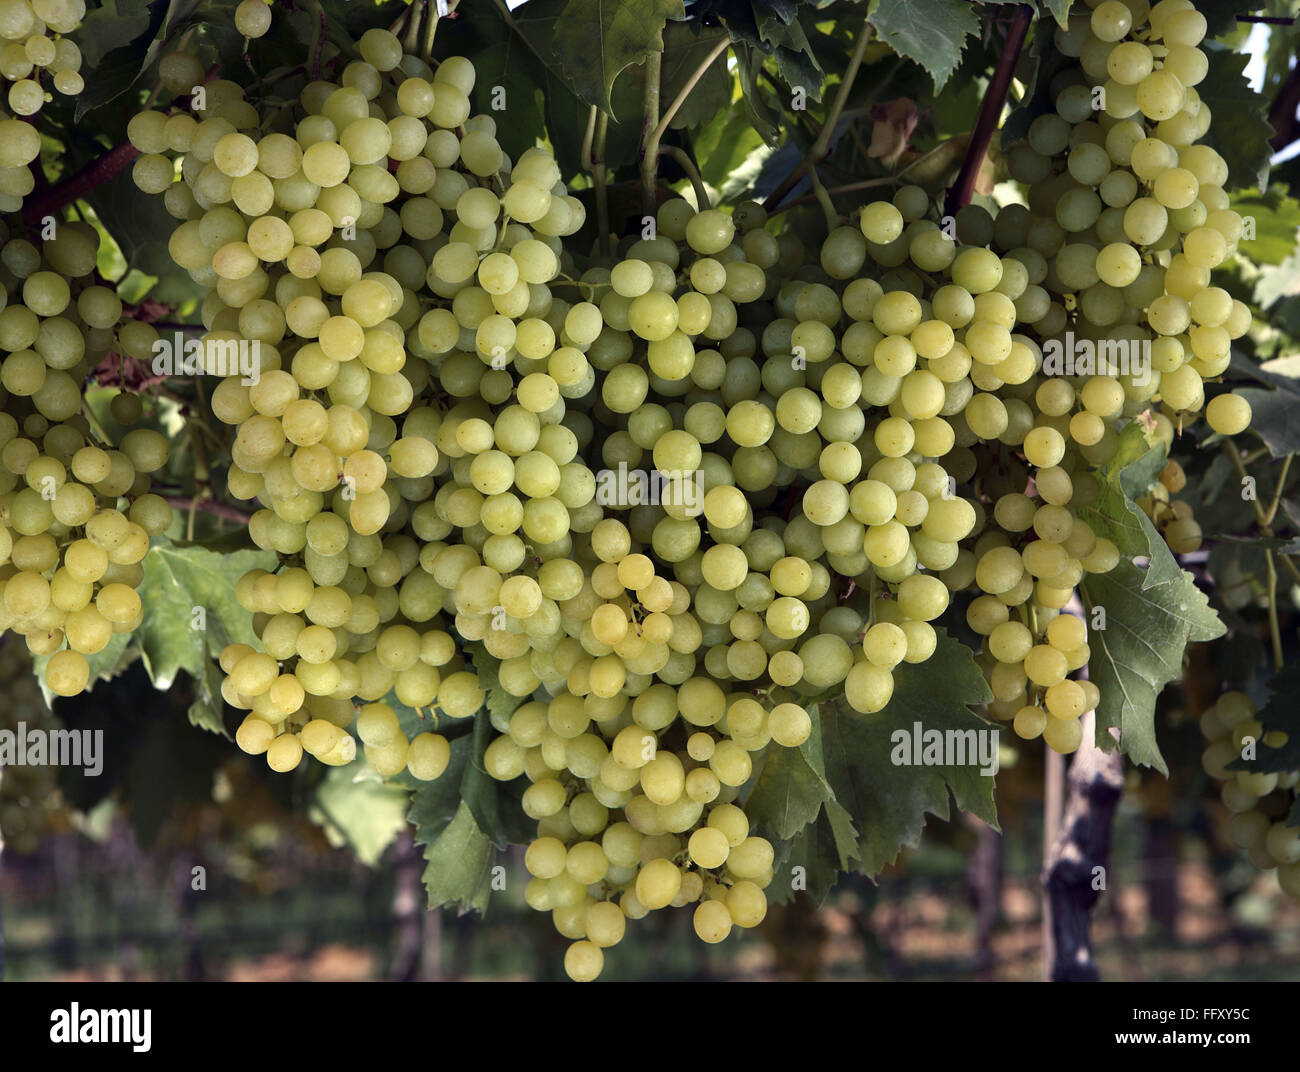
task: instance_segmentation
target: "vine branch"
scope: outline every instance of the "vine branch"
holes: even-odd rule
[[[704,183],[698,169],[688,154],[681,148],[674,146],[663,146],[661,152],[670,155],[685,171],[693,187],[696,197],[698,211],[704,211],[712,206]]]
[[[656,189],[659,142],[655,134],[659,124],[660,85],[662,66],[662,52],[652,52],[645,63],[645,87],[643,101],[643,138],[640,162],[641,180],[641,195],[643,214],[654,215],[656,207]]]
[[[1034,7],[1022,4],[1017,7],[1004,47],[984,96],[979,114],[969,142],[957,179],[949,190],[945,203],[945,214],[952,215],[969,203],[989,146],[998,125],[1018,60],[1034,15]]]
[[[863,23],[854,52],[846,69],[835,98],[808,156],[765,201],[763,206],[770,214],[809,169],[821,163],[829,153],[830,143],[840,116],[844,109],[874,30],[868,18]]]
[[[123,142],[52,188],[44,195],[36,198],[24,205],[22,213],[24,221],[32,227],[46,216],[75,201],[92,190],[112,180],[140,155],[140,151],[128,142]]]
[[[251,515],[232,506],[212,499],[181,496],[162,496],[167,502],[178,509],[189,511],[199,510],[220,517],[246,525],[250,519]]]
[[[663,114],[647,140],[647,146],[653,145],[657,146],[669,127],[672,120],[683,105],[689,95],[718,57],[731,45],[729,34],[719,41],[693,73]]]

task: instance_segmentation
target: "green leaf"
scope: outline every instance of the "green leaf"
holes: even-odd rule
[[[684,19],[683,0],[534,0],[515,14],[515,23],[540,45],[555,56],[559,69],[581,100],[611,111],[610,91],[619,74],[630,65],[643,63],[650,54],[664,48],[662,33],[667,19]]]
[[[483,756],[487,747],[498,734],[493,731],[487,711],[482,709],[475,717],[471,749],[460,787],[461,800],[470,809],[478,828],[496,848],[504,848],[509,844],[530,841],[535,832],[521,808],[522,793],[527,780],[522,777],[504,784],[492,778],[485,770]]]
[[[1081,586],[1089,627],[1090,673],[1102,696],[1097,708],[1097,740],[1099,747],[1114,748],[1114,738],[1106,731],[1112,727],[1120,730],[1120,749],[1134,762],[1168,773],[1155,736],[1155,701],[1166,683],[1181,677],[1183,655],[1188,642],[1215,639],[1226,629],[1189,573],[1181,570],[1165,542],[1141,511],[1138,518],[1150,546],[1150,565],[1142,571],[1126,551],[1110,573],[1088,575]],[[1104,608],[1105,629],[1093,629],[1096,608]]]
[[[779,138],[779,115],[768,102],[766,89],[759,84],[758,75],[764,60],[763,53],[753,46],[738,45],[734,48],[737,61],[737,72],[740,79],[745,109],[753,129],[767,145],[777,146]]]
[[[462,802],[450,822],[433,837],[417,823],[416,842],[425,845],[426,866],[423,878],[428,898],[428,908],[434,908],[454,903],[484,913],[490,892],[490,870],[494,855],[491,841],[478,827],[468,806]]]
[[[138,590],[144,606],[144,619],[136,635],[151,678],[158,689],[168,688],[182,669],[201,680],[204,666],[227,643],[257,644],[250,613],[242,608],[235,597],[235,585],[246,572],[256,568],[275,569],[276,559],[272,552],[247,550],[222,554],[195,545],[179,547],[164,537],[158,537],[143,561],[143,578]]]
[[[1300,226],[1300,202],[1289,196],[1286,185],[1274,184],[1262,195],[1257,188],[1230,193],[1230,207],[1242,215],[1247,227],[1253,229],[1255,237],[1250,240],[1243,239],[1239,244],[1240,251],[1251,261],[1257,264],[1280,265],[1296,250],[1297,231]]]
[[[513,160],[535,144],[537,132],[545,128],[544,102],[547,68],[518,33],[511,30],[493,3],[464,4],[457,10],[453,51],[472,60],[477,75],[471,97],[476,112],[498,118],[498,141]]]
[[[383,784],[361,758],[346,766],[331,768],[316,788],[311,813],[313,820],[319,823],[333,845],[347,846],[365,866],[375,867],[387,847],[405,826],[408,794],[404,788]]]
[[[1072,4],[1072,0],[1045,0],[1046,6],[1054,18],[1057,24],[1063,28],[1068,27],[1068,18],[1070,10]]]
[[[828,813],[824,813],[793,842],[778,843],[773,870],[775,878],[765,892],[771,901],[781,903],[791,901],[796,893],[805,893],[815,906],[823,903],[833,887],[842,868],[838,865],[839,851],[837,837]],[[838,805],[831,805],[841,814],[848,814]]]
[[[1228,166],[1229,178],[1224,187],[1248,187],[1267,188],[1271,154],[1269,140],[1275,132],[1268,120],[1268,101],[1252,88],[1243,72],[1251,56],[1218,47],[1204,48],[1209,61],[1207,76],[1195,87],[1201,100],[1210,107],[1215,119],[1202,141],[1220,152]]]
[[[1149,444],[1138,421],[1132,421],[1122,430],[1116,454],[1103,472],[1104,482],[1096,501],[1078,512],[1087,521],[1097,535],[1111,540],[1122,553],[1132,557],[1149,555],[1150,551],[1150,538],[1140,522],[1144,516],[1133,500],[1149,491],[1166,463],[1163,445]]]
[[[195,678],[195,698],[187,710],[190,723],[197,727],[222,736],[229,736],[224,719],[224,699],[220,691],[224,676],[215,659],[206,659],[199,674]]]
[[[902,746],[919,730],[923,741],[935,732],[965,748],[982,740],[971,733],[982,731],[993,742],[992,755],[996,757],[997,729],[968,709],[993,698],[970,649],[939,630],[935,654],[923,665],[903,664],[896,668],[893,697],[882,711],[868,716],[855,712],[841,699],[820,704],[821,749],[826,779],[841,810],[827,808],[824,845],[841,854],[851,821],[861,831],[856,847],[864,874],[873,875],[895,859],[904,845],[917,845],[926,824],[927,813],[948,819],[950,794],[959,809],[971,811],[995,826],[994,778],[981,772],[978,749],[958,762],[955,752],[941,757],[935,765],[913,765],[914,753],[910,745]]]
[[[922,66],[931,76],[936,92],[946,83],[958,66],[967,38],[980,32],[980,26],[972,5],[964,0],[873,0],[869,18],[881,41],[898,53]]]
[[[761,824],[772,830],[780,839],[789,839],[817,818],[824,804],[833,800],[833,794],[824,777],[814,770],[802,748],[773,747],[765,758],[762,769],[746,802],[746,812],[753,824]]]
[[[664,33],[665,46],[661,70],[661,97],[663,102],[673,102],[719,41],[728,38],[727,32],[720,28],[700,30],[694,23],[674,23],[667,24]],[[708,122],[732,101],[732,79],[727,66],[727,52],[713,60],[688,95],[670,125],[674,129],[693,128]]]
[[[201,0],[169,0],[166,4],[151,4],[152,14],[148,25],[141,34],[126,44],[103,55],[93,71],[93,77],[87,78],[85,89],[77,96],[75,119],[79,123],[86,114],[116,99],[133,86],[158,57],[164,45],[201,6]]]
[[[87,13],[77,34],[77,40],[88,68],[95,70],[108,52],[127,44],[146,31],[151,22],[148,0],[101,0],[100,4]]]
[[[1238,30],[1239,25],[1236,20],[1236,14],[1262,9],[1265,5],[1261,3],[1242,2],[1244,0],[1196,0],[1196,9],[1207,19],[1207,40],[1234,33]]]
[[[733,107],[720,112],[711,122],[696,131],[693,138],[693,146],[704,181],[722,192],[723,198],[729,201],[737,200],[751,189],[772,151],[753,127],[744,109]]]
[[[419,782],[405,772],[392,780],[412,787],[408,820],[424,833],[426,840],[434,840],[452,820],[461,804],[460,786],[473,749],[472,736],[466,735],[451,741],[451,753],[447,769],[441,777],[430,782]]]
[[[759,37],[764,47],[770,49],[782,78],[791,88],[800,87],[814,100],[821,101],[824,72],[817,60],[807,36],[797,17],[797,6],[793,3],[768,3],[766,12],[756,12]]]

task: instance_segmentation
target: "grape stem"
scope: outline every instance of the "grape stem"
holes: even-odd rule
[[[900,183],[907,173],[907,168],[895,175],[888,175],[828,188],[826,192],[832,196],[853,192],[884,185],[894,185]],[[818,199],[816,194],[809,194],[787,203],[769,213],[769,218]]]
[[[945,205],[945,214],[952,215],[970,203],[978,176],[992,138],[997,128],[1018,60],[1034,15],[1034,7],[1020,4],[1016,9],[1007,38],[993,75],[986,90],[958,177],[948,192]]]
[[[702,211],[711,208],[711,203],[704,183],[698,169],[687,153],[681,148],[674,146],[663,146],[660,151],[669,155],[676,160],[686,173],[694,189],[697,201],[697,210]]]
[[[140,151],[128,142],[123,142],[48,191],[45,195],[36,198],[24,205],[22,214],[25,222],[30,226],[35,226],[46,216],[75,201],[90,191],[110,181],[140,155]]]
[[[656,210],[656,187],[659,144],[657,140],[652,142],[652,135],[659,122],[660,84],[662,65],[662,52],[652,52],[647,58],[645,65],[645,86],[643,100],[643,131],[640,163],[642,211],[646,215],[654,215]]]
[[[325,41],[329,33],[329,29],[327,17],[323,7],[317,0],[310,0],[309,7],[315,11],[318,21],[317,27],[313,31],[313,38],[311,51],[312,57],[312,70],[313,78],[319,80],[321,76],[322,57]]]
[[[647,140],[647,147],[657,146],[668,129],[673,119],[697,84],[719,56],[723,54],[731,44],[730,37],[724,35],[695,70],[674,99],[665,111]]]
[[[820,131],[806,158],[765,201],[763,206],[770,215],[779,203],[809,170],[822,162],[829,153],[831,141],[840,116],[844,109],[864,56],[874,31],[868,17],[863,23],[854,52],[850,60],[831,107],[826,115]]]
[[[1275,669],[1279,672],[1283,667],[1284,661],[1278,616],[1277,583],[1278,578],[1273,551],[1267,548],[1265,552],[1266,572],[1266,581],[1268,588],[1268,619]]]
[[[442,17],[435,8],[426,25],[421,50],[421,57],[427,62],[431,62],[436,31]],[[454,13],[458,4],[459,0],[451,0],[447,8],[447,15]]]
[[[401,42],[404,53],[411,54],[415,52],[419,38],[419,33],[423,17],[427,14],[427,0],[415,0],[408,8],[409,16],[404,28],[404,35]]]
[[[250,515],[232,506],[212,499],[182,496],[161,496],[171,505],[179,509],[191,511],[199,510],[209,514],[246,525],[250,519]]]
[[[825,218],[828,234],[836,229],[840,223],[840,218],[827,191],[820,178],[815,165],[810,165],[809,173],[814,196],[818,202]]]
[[[593,104],[590,109],[581,155],[582,166],[591,173],[595,195],[598,231],[597,255],[604,256],[611,254],[607,184],[607,167],[605,159],[605,149],[608,115]]]

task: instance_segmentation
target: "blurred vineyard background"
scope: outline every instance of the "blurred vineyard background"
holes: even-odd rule
[[[524,906],[522,848],[502,856],[504,889],[493,894],[485,917],[424,910],[423,859],[377,786],[343,787],[321,794],[186,727],[184,689],[159,695],[138,667],[107,689],[58,707],[66,725],[88,727],[114,719],[106,769],[99,779],[65,779],[51,827],[28,852],[5,851],[1,887],[7,980],[545,980],[562,978],[563,946],[546,917]],[[775,906],[762,926],[717,947],[691,941],[688,914],[663,912],[630,932],[609,973],[614,979],[1032,980],[1042,978],[1042,886],[1043,762],[1036,745],[1005,753],[998,794],[1004,837],[974,820],[930,821],[920,848],[908,851],[874,883],[859,877],[842,881],[823,907]],[[1118,811],[1106,892],[1093,914],[1093,936],[1103,980],[1300,980],[1300,905],[1281,894],[1272,873],[1262,875],[1232,847],[1225,833],[1226,814],[1200,764],[1195,694],[1170,688],[1162,715],[1174,778],[1131,770]],[[322,810],[345,804],[356,819],[341,831]],[[83,814],[72,803],[87,792],[103,797]]]

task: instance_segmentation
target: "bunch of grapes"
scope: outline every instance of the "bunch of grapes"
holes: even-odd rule
[[[57,223],[51,235],[23,237],[16,219],[0,223],[0,282],[5,292],[0,317],[0,629],[23,635],[30,652],[49,657],[43,676],[52,693],[67,696],[83,691],[90,681],[89,657],[103,650],[115,633],[130,632],[141,622],[143,610],[136,591],[151,539],[170,525],[171,507],[151,491],[150,475],[166,463],[169,448],[165,437],[147,428],[131,429],[116,446],[83,411],[83,387],[90,371],[115,349],[147,357],[155,331],[123,318],[122,301],[96,275],[99,235],[86,223]],[[85,11],[81,0],[10,0],[0,5],[0,72],[14,82],[8,99],[14,111],[28,116],[40,108],[40,83],[26,77],[34,66],[54,69],[54,86],[64,93],[80,92],[79,51],[67,38],[46,36],[74,31]],[[0,119],[0,211],[17,212],[33,185],[41,138],[32,126],[18,119]],[[127,426],[140,418],[139,399],[121,395],[113,401],[112,414]],[[30,88],[35,102],[24,105]]]
[[[830,227],[816,255],[753,202],[725,210],[670,199],[608,259],[565,247],[585,218],[548,151],[504,154],[491,116],[472,114],[473,65],[453,56],[432,67],[384,30],[369,30],[336,80],[306,83],[296,108],[264,116],[233,82],[209,81],[197,110],[147,111],[130,120],[136,180],[178,219],[171,254],[209,292],[201,311],[208,353],[245,341],[259,348],[256,383],[229,375],[213,393],[213,413],[237,429],[229,488],[258,506],[249,531],[281,564],[243,577],[236,596],[253,615],[260,646],[231,645],[221,656],[226,700],[247,713],[236,740],[283,772],[309,754],[333,765],[364,755],[379,774],[435,778],[448,766],[449,743],[436,732],[408,737],[393,702],[459,720],[479,713],[490,686],[519,699],[483,758],[494,779],[528,778],[523,810],[537,823],[526,898],[573,941],[565,962],[573,978],[594,979],[629,918],[688,904],[704,941],[762,921],[776,853],[744,814],[745,789],[773,749],[801,746],[812,734],[811,701],[839,697],[864,717],[887,706],[898,666],[925,663],[938,646],[935,622],[961,592],[995,699],[988,713],[1063,753],[1081,744],[1080,716],[1096,705],[1086,625],[1066,609],[1084,575],[1114,569],[1121,553],[1086,520],[1124,426],[1139,417],[1164,446],[1203,409],[1216,432],[1240,432],[1250,415],[1240,398],[1204,395],[1250,315],[1208,279],[1241,236],[1218,153],[1196,143],[1210,119],[1194,90],[1200,53],[1191,4],[1105,1],[1059,34],[1061,52],[1082,60],[1053,86],[1056,106],[1010,154],[1011,175],[1029,186],[1028,206],[963,209],[948,228],[922,189],[909,186]],[[1152,372],[1049,373],[1043,347],[1068,332],[1095,345],[1150,343]],[[173,89],[202,73],[195,59],[175,52],[162,65]],[[1183,516],[1159,517],[1175,551],[1191,543]],[[650,495],[617,481],[639,472],[660,478]]]
[[[0,842],[5,850],[28,854],[36,851],[42,834],[49,830],[63,809],[57,783],[57,767],[50,764],[7,766],[0,768]],[[33,673],[30,656],[12,643],[0,647],[0,683],[3,687],[3,697],[0,701],[0,731],[17,734],[32,731],[47,734],[60,729],[60,722],[45,702]]]
[[[436,777],[448,763],[447,740],[429,732],[407,740],[384,696],[461,719],[478,711],[485,696],[439,616],[457,595],[478,616],[479,553],[471,545],[444,542],[455,528],[477,524],[484,496],[434,484],[453,458],[482,485],[515,484],[513,457],[520,459],[522,486],[537,489],[527,507],[500,495],[483,516],[498,537],[483,554],[502,571],[515,571],[524,560],[524,539],[552,543],[568,530],[566,506],[580,506],[570,473],[558,499],[552,478],[577,452],[573,433],[541,424],[555,398],[539,402],[521,383],[520,400],[493,422],[492,410],[515,391],[508,367],[518,345],[537,349],[555,330],[543,319],[560,265],[560,237],[582,224],[582,208],[564,189],[553,158],[538,149],[507,163],[490,117],[469,115],[474,72],[467,60],[447,59],[434,71],[384,30],[370,30],[338,83],[314,82],[303,89],[301,114],[285,117],[285,130],[258,131],[259,115],[232,83],[209,82],[200,116],[146,111],[132,118],[128,135],[143,154],[135,165],[136,182],[163,195],[180,223],[170,241],[174,259],[210,291],[203,308],[206,345],[237,339],[257,344],[260,365],[253,384],[228,376],[213,393],[213,413],[238,429],[229,479],[231,494],[262,504],[249,523],[253,541],[301,564],[243,578],[237,596],[253,615],[263,651],[232,647],[222,654],[226,699],[248,712],[238,742],[279,770],[293,770],[305,751],[328,762],[348,762],[355,753],[351,700],[371,701],[356,725],[368,759],[381,773]],[[517,598],[501,597],[521,617],[535,612],[540,596],[532,577],[519,577]],[[181,182],[173,184],[172,153],[182,154]],[[473,394],[479,400],[444,409],[444,400]],[[430,293],[444,300],[422,313]],[[482,610],[498,604],[495,587]]]
[[[1300,829],[1285,822],[1295,805],[1295,788],[1300,782],[1300,771],[1269,773],[1228,770],[1228,764],[1242,757],[1248,748],[1257,756],[1260,749],[1284,745],[1286,734],[1276,730],[1266,733],[1256,717],[1256,706],[1245,693],[1228,691],[1201,715],[1200,727],[1207,744],[1201,758],[1204,771],[1220,784],[1220,799],[1229,813],[1228,832],[1232,841],[1247,855],[1253,865],[1263,871],[1276,870],[1281,889],[1293,898],[1300,898]]]
[[[34,116],[51,97],[41,79],[46,78],[58,93],[71,96],[79,94],[85,86],[80,70],[82,57],[80,49],[67,35],[79,28],[86,11],[84,0],[0,0],[0,70],[0,74],[9,84],[7,101],[10,111],[17,116]],[[5,195],[23,196],[12,189],[2,189]]]

